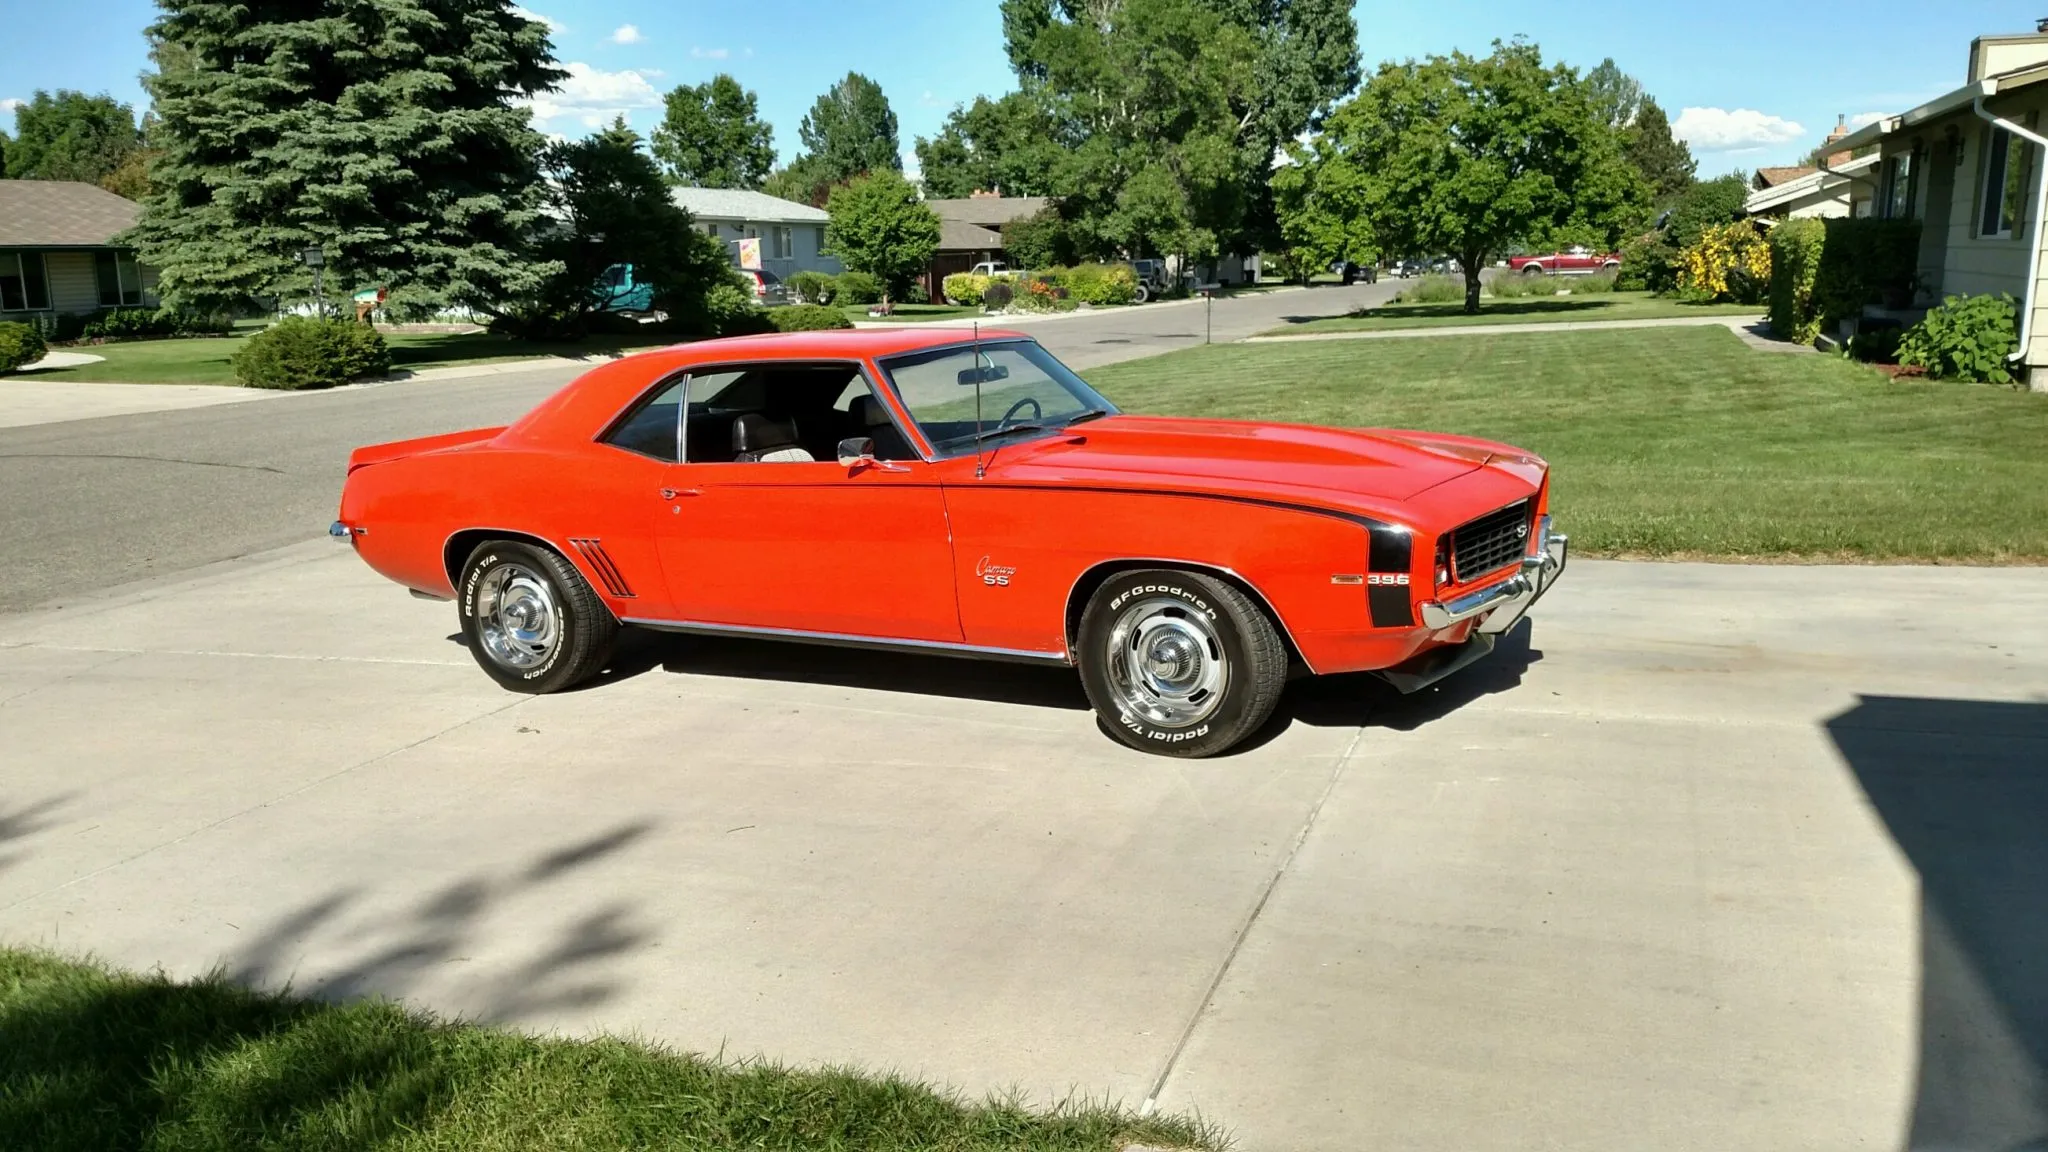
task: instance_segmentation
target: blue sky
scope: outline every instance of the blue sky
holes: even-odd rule
[[[1795,160],[1823,137],[1838,115],[1860,118],[1900,111],[1963,82],[1968,41],[1977,34],[2029,31],[2048,7],[2009,0],[1818,0],[1753,10],[1711,4],[1602,0],[1361,0],[1356,11],[1365,63],[1452,50],[1484,51],[1492,38],[1526,33],[1551,57],[1585,68],[1610,55],[1659,99],[1700,158],[1702,175]],[[905,153],[916,135],[934,133],[952,105],[1014,86],[1003,55],[995,0],[891,0],[883,5],[824,0],[527,0],[528,7],[551,24],[558,55],[573,74],[563,90],[535,104],[545,130],[573,136],[619,112],[644,133],[658,118],[661,92],[726,70],[756,92],[785,159],[797,149],[797,125],[819,91],[851,69],[879,81],[899,116]],[[141,108],[145,101],[135,77],[147,64],[141,33],[155,9],[150,0],[0,0],[0,103],[26,98],[38,87],[106,91]]]

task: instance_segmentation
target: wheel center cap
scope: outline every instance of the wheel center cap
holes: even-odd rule
[[[1147,655],[1146,665],[1148,673],[1158,681],[1169,684],[1186,680],[1194,667],[1197,657],[1193,647],[1185,637],[1165,637],[1153,644]]]

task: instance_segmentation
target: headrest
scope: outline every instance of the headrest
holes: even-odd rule
[[[735,452],[763,451],[796,443],[796,430],[793,422],[778,422],[758,413],[748,413],[737,416],[732,427],[732,447]]]

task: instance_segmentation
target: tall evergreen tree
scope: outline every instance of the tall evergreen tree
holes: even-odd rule
[[[1660,201],[1683,192],[1695,181],[1697,163],[1686,144],[1673,136],[1665,113],[1653,98],[1646,98],[1626,131],[1624,146],[1626,154],[1652,190],[1653,198]]]
[[[104,95],[92,96],[74,90],[60,90],[53,94],[39,89],[28,102],[16,108],[16,137],[8,147],[5,174],[8,178],[98,182],[120,167],[126,158],[139,147],[140,137],[131,107]]]
[[[1584,81],[1597,112],[1610,127],[1620,129],[1632,124],[1646,100],[1641,83],[1621,70],[1611,57],[1603,60],[1586,74]]]
[[[531,255],[542,202],[535,161],[543,143],[522,100],[560,81],[544,28],[504,0],[158,0],[163,13],[148,31],[160,69],[152,81],[163,153],[151,171],[155,187],[133,236],[145,261],[161,269],[160,294],[172,305],[214,308],[256,295],[309,296],[303,250],[322,249],[330,292],[374,284],[387,285],[396,307],[463,304],[493,312],[538,290],[554,266]]]
[[[666,94],[664,120],[653,131],[652,150],[674,183],[697,187],[758,189],[776,162],[772,126],[760,119],[756,94],[743,88],[731,75],[721,73],[702,85],[680,85]]]

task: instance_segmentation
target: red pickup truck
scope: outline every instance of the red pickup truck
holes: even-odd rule
[[[1618,253],[1596,253],[1584,247],[1576,246],[1559,252],[1511,257],[1508,262],[1510,269],[1526,274],[1587,274],[1619,268],[1620,258]]]

